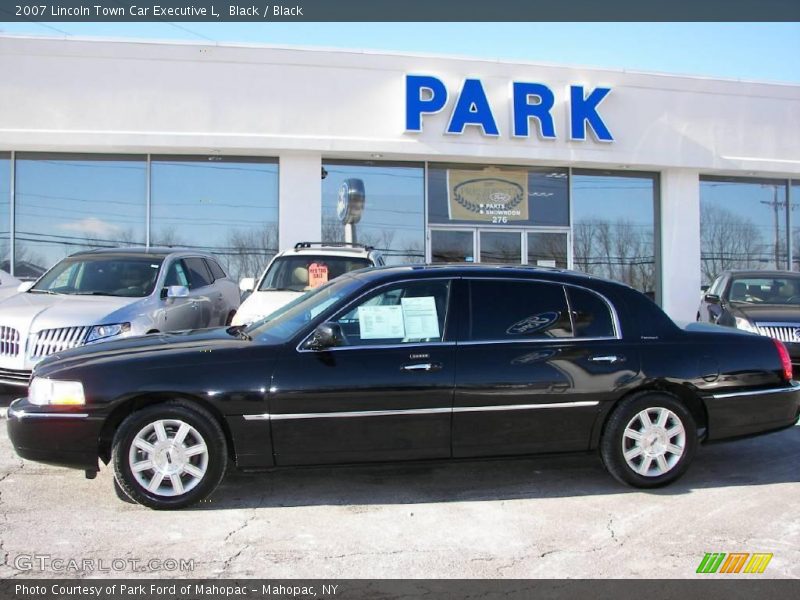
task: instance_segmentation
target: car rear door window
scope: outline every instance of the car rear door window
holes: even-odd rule
[[[222,279],[227,277],[226,273],[219,264],[215,261],[210,259],[206,259],[205,261],[213,277],[213,280]]]
[[[510,341],[530,339],[566,338],[572,337],[572,328],[564,288],[559,284],[528,281],[488,280],[471,280],[470,285],[470,315],[468,324],[467,339],[474,341]]]
[[[567,286],[566,289],[568,294],[574,329],[574,337],[579,338],[598,338],[615,337],[616,333],[613,318],[608,305],[603,299],[596,294],[584,289]]]
[[[184,263],[189,272],[189,284],[190,289],[195,289],[210,285],[212,283],[213,279],[203,259],[198,257],[184,259]]]

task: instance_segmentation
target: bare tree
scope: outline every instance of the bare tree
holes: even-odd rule
[[[655,265],[654,242],[652,231],[641,227],[631,220],[621,219],[615,221],[594,218],[578,221],[574,224],[573,234],[574,265],[577,270],[623,282],[645,292],[653,292],[655,287]]]
[[[227,242],[228,248],[223,251],[216,252],[226,266],[229,276],[237,281],[244,277],[258,277],[272,257],[278,252],[278,237],[277,226],[273,224],[266,224],[259,229],[229,231]]]
[[[700,221],[701,225],[702,273],[705,282],[710,282],[722,271],[730,269],[741,269],[758,268],[769,262],[770,250],[769,244],[765,244],[760,232],[754,224],[725,207],[704,202],[701,206]]]

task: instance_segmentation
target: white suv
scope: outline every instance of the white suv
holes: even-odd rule
[[[247,278],[241,280],[240,289],[245,293],[252,292],[242,303],[232,321],[232,325],[246,325],[265,317],[306,292],[326,283],[330,280],[349,271],[375,266],[382,266],[386,263],[380,253],[370,246],[347,243],[333,243],[299,242],[292,249],[282,252],[275,256],[259,279]]]

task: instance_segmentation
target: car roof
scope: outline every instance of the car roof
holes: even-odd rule
[[[323,245],[302,245],[298,244],[291,248],[281,252],[276,256],[307,255],[305,254],[327,256],[341,256],[362,257],[367,258],[380,254],[375,249],[369,246]]]
[[[439,277],[483,277],[532,279],[538,277],[566,283],[573,283],[579,285],[590,285],[600,283],[614,285],[631,289],[625,284],[580,272],[563,269],[525,265],[506,265],[479,263],[475,264],[463,263],[439,263],[435,264],[418,264],[398,265],[370,268],[349,272],[346,276],[373,281],[397,279],[402,279],[409,276],[422,278]]]
[[[70,255],[70,258],[85,256],[94,256],[103,255],[135,257],[145,257],[157,259],[163,259],[170,255],[189,256],[201,256],[207,258],[215,258],[210,253],[203,251],[186,248],[154,247],[147,248],[141,247],[119,247],[117,248],[101,248],[83,251]]]
[[[732,270],[726,271],[727,275],[739,277],[742,276],[758,278],[759,277],[777,277],[800,276],[800,273],[795,271],[781,270]]]

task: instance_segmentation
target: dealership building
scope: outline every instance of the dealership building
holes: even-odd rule
[[[521,264],[571,268],[623,281],[651,295],[677,320],[693,320],[702,288],[725,268],[800,269],[800,86],[793,85],[411,54],[210,44],[0,37],[0,267],[22,278],[33,278],[67,254],[92,247],[177,245],[206,249],[218,254],[234,278],[255,275],[274,253],[302,241],[355,241],[381,248],[389,263],[457,261]]]

